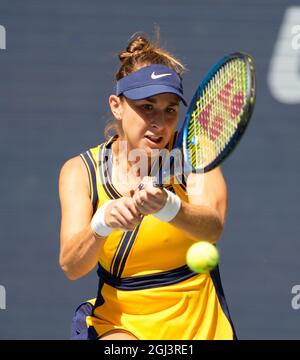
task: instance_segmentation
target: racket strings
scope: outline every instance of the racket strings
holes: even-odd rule
[[[194,168],[203,168],[219,155],[229,142],[238,127],[246,100],[247,88],[247,73],[245,63],[239,59],[234,59],[222,67],[212,78],[208,83],[197,102],[192,112],[188,130],[188,142],[187,146],[191,162]]]

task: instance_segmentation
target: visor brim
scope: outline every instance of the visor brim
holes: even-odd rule
[[[129,99],[134,100],[139,100],[164,93],[173,93],[177,95],[181,100],[186,107],[187,103],[183,96],[183,95],[180,91],[173,87],[162,85],[150,85],[148,86],[142,87],[124,91],[123,95]]]

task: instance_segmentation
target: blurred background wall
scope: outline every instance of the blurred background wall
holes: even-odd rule
[[[300,280],[299,200],[300,108],[300,5],[298,1],[260,0],[245,1],[229,0],[148,1],[44,0],[0,0],[0,270],[0,283],[6,302],[0,302],[0,339],[67,339],[74,310],[79,303],[96,295],[97,276],[95,271],[76,282],[68,281],[58,266],[60,213],[58,197],[58,177],[61,166],[66,160],[103,141],[103,129],[109,118],[108,97],[114,90],[113,76],[118,67],[117,52],[124,49],[130,36],[137,31],[143,31],[153,35],[155,24],[160,26],[162,45],[181,58],[188,68],[184,81],[186,97],[190,99],[199,81],[216,61],[224,54],[239,50],[251,54],[255,60],[257,71],[257,104],[249,129],[239,148],[222,167],[229,189],[229,205],[228,220],[219,247],[221,254],[220,266],[225,292],[239,339],[299,339],[300,315],[296,294]]]

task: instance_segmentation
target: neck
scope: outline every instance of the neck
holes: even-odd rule
[[[145,176],[147,176],[150,170],[151,166],[150,160],[143,149],[136,149],[131,147],[128,141],[121,138],[117,138],[117,140],[113,142],[112,146],[113,162],[113,168],[115,169],[115,173],[118,178],[123,181],[127,181],[128,183],[139,182]]]

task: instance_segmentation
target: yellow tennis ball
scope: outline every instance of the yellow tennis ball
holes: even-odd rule
[[[217,248],[212,244],[208,242],[204,241],[194,243],[187,251],[186,258],[187,264],[191,270],[200,273],[207,273],[214,269],[218,263],[219,259],[219,254]]]

